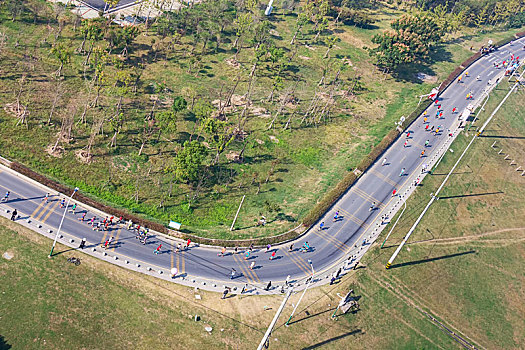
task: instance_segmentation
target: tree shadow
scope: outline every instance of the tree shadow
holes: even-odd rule
[[[431,67],[434,63],[439,62],[452,62],[452,54],[441,46],[439,46],[430,52],[430,56],[428,60],[422,62],[402,65],[397,68],[393,75],[397,82],[398,81],[409,82],[417,84],[421,84],[425,82],[418,77],[418,73],[422,73],[431,76],[435,76],[436,73]]]
[[[7,342],[3,336],[1,334],[0,337],[0,350],[8,350],[12,348],[13,347],[9,344]]]
[[[296,222],[296,219],[294,217],[281,212],[277,214],[277,219],[290,222]]]
[[[310,350],[319,348],[333,342],[347,337],[348,336],[353,335],[357,335],[363,333],[361,329],[355,329],[355,330],[348,332],[342,334],[338,336],[330,338],[310,346],[301,349],[304,350]]]
[[[470,251],[452,254],[442,256],[433,258],[430,258],[419,260],[414,261],[398,264],[393,265],[389,268],[397,268],[407,266],[416,265],[429,262],[446,259],[465,255],[470,254],[476,253],[478,252],[474,250],[470,250]]]

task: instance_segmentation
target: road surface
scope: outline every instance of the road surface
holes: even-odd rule
[[[289,274],[296,285],[301,285],[311,273],[310,259],[314,268],[317,283],[324,283],[330,279],[326,277],[339,268],[349,257],[354,256],[353,264],[363,255],[384,226],[380,219],[384,214],[392,217],[399,206],[392,208],[400,199],[391,195],[395,188],[398,193],[409,194],[414,181],[424,176],[421,171],[423,164],[433,164],[457,134],[458,118],[468,104],[478,102],[483,92],[502,72],[502,68],[496,69],[492,63],[501,63],[510,58],[511,53],[525,58],[525,38],[521,38],[480,59],[467,69],[469,77],[463,76],[462,83],[452,83],[439,97],[443,118],[435,117],[439,106],[434,104],[427,109],[428,126],[441,129],[439,133],[426,131],[423,114],[409,127],[410,136],[403,135],[385,152],[386,164],[382,165],[382,158],[362,175],[359,179],[323,218],[325,226],[322,231],[317,224],[295,243],[293,251],[289,251],[289,244],[273,246],[268,253],[265,249],[255,249],[248,260],[244,260],[245,246],[235,255],[230,248],[224,257],[218,255],[220,248],[190,245],[189,249],[177,252],[175,248],[178,241],[159,235],[152,235],[144,246],[136,237],[135,232],[128,231],[123,225],[113,225],[109,231],[95,231],[86,223],[78,220],[86,210],[86,221],[96,215],[98,221],[103,215],[79,204],[76,213],[67,213],[62,229],[64,237],[60,242],[76,247],[82,238],[87,238],[87,253],[142,272],[169,279],[169,270],[174,267],[180,272],[173,281],[215,290],[222,289],[224,285],[240,288],[246,283],[251,293],[265,293],[264,288],[270,280],[274,287],[272,292],[276,292]],[[17,209],[20,214],[19,222],[43,234],[54,236],[63,212],[60,206],[60,200],[66,197],[57,195],[45,203],[43,198],[48,190],[4,167],[0,167],[0,192],[11,191],[8,202],[0,204],[4,216],[11,216],[8,212]],[[115,237],[112,244],[106,251],[99,245],[111,236]],[[306,240],[312,249],[303,253],[298,250]],[[333,222],[335,211],[339,211],[339,219]],[[152,253],[162,243],[160,254]],[[467,100],[466,96],[471,91],[474,100]],[[235,278],[230,280],[232,269],[235,269]],[[275,249],[275,260],[268,259]],[[255,260],[255,269],[248,268]],[[429,145],[425,148],[425,140],[429,140]],[[370,242],[362,242],[370,237]]]

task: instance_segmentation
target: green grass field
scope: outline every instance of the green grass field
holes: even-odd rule
[[[55,256],[52,260],[47,258],[51,241],[4,219],[0,219],[0,253],[9,252],[13,257],[10,261],[0,257],[0,310],[0,338],[2,349],[7,349],[6,343],[14,349],[105,349],[109,348],[122,349],[164,349],[183,348],[187,349],[218,348],[229,349],[256,348],[281,301],[282,296],[264,297],[232,297],[222,301],[219,294],[199,290],[202,300],[195,300],[193,290],[123,269],[81,254],[82,264],[78,267],[65,261],[68,256],[80,256],[72,251]],[[272,335],[270,348],[309,349],[372,349],[387,348],[392,349],[433,348],[438,344],[443,348],[453,347],[454,343],[416,311],[372,281],[356,282],[353,274],[336,285],[313,289],[308,292],[289,327],[283,325],[299,297],[296,293],[287,305]],[[330,316],[339,300],[336,293],[345,293],[352,287],[360,298],[361,311],[331,320]],[[358,274],[367,275],[369,269],[359,269]],[[214,329],[210,334],[203,328],[209,325]],[[61,252],[68,248],[59,245],[57,251]],[[195,315],[200,316],[200,321],[194,322]]]
[[[513,349],[522,348],[525,341],[525,310],[523,306],[525,278],[522,262],[525,252],[525,202],[522,195],[525,179],[518,167],[524,168],[525,102],[524,91],[512,94],[488,126],[482,137],[476,141],[456,170],[440,195],[440,199],[433,204],[390,270],[386,271],[382,268],[394,250],[396,245],[406,233],[428,201],[430,193],[436,190],[476,130],[490,114],[508,91],[506,82],[502,84],[493,94],[468,135],[462,134],[452,146],[453,154],[449,152],[432,176],[427,177],[415,194],[408,200],[407,209],[384,249],[375,249],[369,257],[371,268],[377,270],[379,278],[401,290],[427,310],[484,348],[497,349]]]
[[[523,306],[525,278],[521,262],[525,253],[523,218],[525,214],[525,202],[521,194],[525,179],[498,151],[502,149],[518,161],[524,159],[523,90],[511,96],[484,133],[476,142],[422,222],[390,270],[385,270],[384,266],[395,246],[413,223],[432,191],[436,189],[473,133],[489,115],[507,91],[504,83],[493,94],[469,135],[461,134],[441,164],[409,200],[407,209],[384,249],[380,249],[381,237],[362,262],[363,268],[353,271],[337,284],[313,289],[308,292],[289,328],[283,325],[300,295],[293,295],[271,336],[271,349],[462,349],[447,332],[430,319],[429,315],[476,347],[491,349],[521,349],[525,341],[525,310]],[[51,259],[46,258],[52,241],[7,220],[0,218],[0,253],[9,252],[13,257],[10,261],[0,257],[0,338],[1,348],[58,349],[155,348],[159,349],[212,347],[230,349],[255,348],[283,297],[232,297],[223,301],[218,294],[201,291],[202,300],[195,300],[193,290],[122,269],[81,254],[82,264],[77,267],[66,262],[66,257],[79,255],[69,250]],[[351,287],[359,297],[360,311],[331,320],[330,316],[339,300],[336,293],[345,294]],[[210,334],[203,329],[208,325],[214,328]],[[197,323],[193,319],[196,314],[202,319]],[[62,252],[67,249],[59,245],[57,251]]]
[[[315,125],[300,123],[302,117],[316,90],[329,95],[330,85],[319,86],[326,48],[323,41],[314,42],[310,26],[300,41],[282,90],[278,91],[274,103],[266,102],[272,82],[270,63],[264,62],[254,84],[253,105],[264,109],[273,116],[279,108],[278,95],[283,96],[298,80],[294,95],[301,103],[289,129],[284,130],[284,125],[293,108],[288,108],[269,131],[270,116],[249,115],[244,128],[248,133],[243,164],[229,161],[225,155],[241,151],[245,141],[235,139],[220,157],[218,165],[211,170],[212,176],[196,196],[196,185],[173,183],[169,168],[182,144],[197,128],[193,115],[179,116],[176,134],[163,133],[157,143],[157,132],[145,146],[143,155],[138,156],[145,118],[157,95],[152,92],[152,85],[162,81],[171,91],[165,95],[166,104],[158,103],[158,110],[167,110],[170,100],[179,95],[189,96],[191,90],[203,101],[210,102],[226,94],[239,72],[244,72],[235,94],[244,95],[247,89],[246,69],[250,67],[254,49],[244,48],[238,58],[243,68],[235,69],[225,61],[236,54],[231,47],[235,34],[226,31],[221,49],[216,52],[210,46],[199,58],[199,70],[188,74],[188,66],[195,57],[188,54],[192,46],[190,36],[182,36],[172,50],[165,48],[170,38],[160,39],[155,32],[155,26],[137,37],[130,48],[130,57],[121,70],[132,72],[140,61],[144,66],[137,94],[127,93],[123,98],[124,120],[115,148],[108,147],[112,133],[109,124],[95,137],[93,162],[84,165],[75,154],[87,146],[94,119],[102,117],[109,119],[114,112],[117,99],[113,80],[120,64],[115,53],[105,69],[107,78],[101,94],[100,107],[88,109],[86,125],[79,122],[87,97],[83,80],[85,56],[74,53],[65,68],[65,80],[55,80],[52,75],[59,65],[49,50],[58,26],[54,21],[48,27],[46,19],[54,16],[54,10],[42,0],[29,0],[44,7],[36,24],[28,13],[13,22],[4,8],[0,12],[0,31],[8,36],[1,63],[0,105],[12,103],[21,76],[27,73],[27,83],[23,89],[22,101],[30,110],[28,126],[15,126],[18,120],[1,108],[0,123],[4,130],[17,130],[12,133],[2,133],[0,144],[2,156],[18,161],[61,182],[66,183],[117,207],[125,208],[165,224],[170,220],[181,222],[186,230],[211,238],[251,238],[278,234],[298,225],[313,205],[347,173],[357,165],[391,128],[396,119],[411,112],[418,102],[416,96],[427,92],[441,81],[461,62],[471,55],[470,46],[478,47],[489,39],[496,41],[520,30],[509,31],[500,27],[488,28],[482,33],[469,27],[447,37],[428,65],[413,65],[399,78],[384,76],[375,69],[364,47],[372,45],[371,37],[389,27],[390,21],[409,10],[380,5],[372,14],[377,21],[369,30],[341,24],[328,30],[321,37],[331,34],[339,39],[332,51],[333,63],[327,79],[333,79],[339,66],[345,61],[334,96],[335,104],[329,118]],[[270,22],[273,42],[291,57],[289,45],[297,15],[278,10],[280,5],[277,1],[275,15]],[[64,116],[74,115],[71,142],[58,142],[63,149],[61,157],[50,156],[45,150],[55,144]],[[57,42],[72,48],[80,47],[81,36],[73,30],[72,19],[63,12],[60,17],[68,20]],[[348,98],[341,95],[354,83],[350,79],[358,76],[364,90]],[[246,193],[246,199],[234,232],[228,230],[241,198]],[[46,125],[57,87],[63,90],[50,125]],[[414,78],[419,71],[432,75],[436,82],[423,82]],[[254,226],[262,213],[270,223],[263,228]],[[228,125],[236,125],[240,108],[227,118]],[[201,132],[199,140],[210,142],[209,137]],[[101,39],[96,45],[104,48],[106,43]],[[87,67],[88,77],[94,69]],[[277,205],[279,210],[269,211]]]

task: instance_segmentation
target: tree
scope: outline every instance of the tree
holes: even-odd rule
[[[141,135],[141,145],[137,156],[141,156],[145,145],[152,136],[154,132],[155,128],[156,120],[148,116],[144,119],[143,131]]]
[[[176,180],[180,182],[193,182],[197,180],[205,159],[208,153],[206,147],[197,141],[185,141],[182,149],[175,158],[173,169]]]
[[[46,124],[50,125],[52,120],[53,115],[55,111],[57,105],[59,101],[64,93],[63,85],[61,81],[57,81],[55,84],[55,91],[53,100],[52,105],[48,119]]]
[[[109,122],[110,128],[113,133],[113,135],[110,142],[110,147],[116,147],[117,145],[116,141],[117,137],[121,130],[123,125],[124,117],[123,113],[119,113],[113,117]]]
[[[168,110],[164,110],[157,114],[156,120],[159,130],[157,141],[158,142],[163,131],[169,135],[169,139],[173,138],[173,135],[177,132],[177,127],[176,120],[177,122],[176,114],[172,111]]]
[[[178,113],[186,109],[187,107],[187,103],[185,99],[181,96],[176,96],[178,97],[175,97],[173,102],[172,107],[173,112]]]
[[[17,80],[18,86],[15,88],[14,93],[16,101],[16,115],[18,119],[17,126],[20,124],[26,124],[26,128],[28,128],[27,117],[29,115],[29,111],[27,111],[27,107],[21,104],[22,97],[25,87],[29,85],[29,79],[27,79],[27,75],[25,73]]]
[[[314,40],[316,42],[321,32],[328,28],[328,19],[325,17],[328,13],[330,8],[328,0],[314,0],[312,10],[311,16],[310,20],[315,24],[313,30],[317,32]]]
[[[391,23],[391,28],[403,35],[403,39],[408,36],[402,34],[407,34],[410,36],[415,36],[417,40],[426,47],[429,48],[433,45],[441,41],[442,37],[445,33],[445,28],[440,26],[433,16],[426,14],[418,14],[414,15],[404,15]],[[411,41],[407,40],[405,41],[409,42]]]
[[[54,45],[51,49],[51,53],[57,58],[60,64],[60,65],[55,74],[58,77],[60,77],[62,73],[62,70],[65,64],[70,62],[71,52],[71,50],[60,43]]]
[[[377,47],[368,49],[370,56],[374,57],[376,61],[376,65],[384,69],[385,72],[392,69],[395,70],[399,65],[422,61],[428,58],[430,48],[434,45],[440,42],[442,37],[445,32],[431,16],[418,14],[416,15],[404,15],[391,23],[392,30],[388,30],[380,34],[375,35],[372,39],[373,43],[378,45]]]
[[[8,42],[8,38],[9,38],[6,33],[0,32],[0,57],[1,57]]]
[[[329,58],[329,54],[331,49],[333,48],[335,44],[338,40],[337,37],[333,36],[328,36],[330,37],[325,38],[325,43],[327,47],[327,50],[323,58]]]
[[[240,13],[234,23],[236,27],[235,30],[236,35],[236,39],[233,45],[233,47],[237,49],[235,56],[236,61],[238,59],[238,55],[242,47],[243,40],[246,35],[251,29],[253,23],[253,19],[250,13]]]
[[[307,22],[308,24],[308,16],[304,11],[300,11],[302,12],[299,12],[295,26],[295,31],[293,36],[290,42],[290,46],[294,44],[298,34],[302,31],[302,29]]]
[[[477,27],[481,27],[482,25],[486,23],[489,13],[489,6],[488,4],[485,6],[478,12],[474,15],[474,23]]]
[[[25,1],[19,0],[11,0],[6,3],[7,9],[11,15],[11,18],[13,22],[15,21],[16,17],[17,17],[23,13],[26,7]]]
[[[231,127],[228,127],[227,123],[213,118],[208,117],[202,120],[201,128],[205,133],[209,135],[208,141],[211,148],[215,149],[215,156],[212,164],[217,164],[219,161],[220,154],[224,152],[226,148],[233,140],[235,136],[233,132],[231,132]]]
[[[93,82],[96,89],[96,96],[94,102],[91,104],[95,107],[98,106],[100,95],[103,88],[107,81],[107,78],[105,72],[106,65],[108,62],[108,56],[106,51],[98,47],[94,49],[94,56],[93,65],[94,69]]]
[[[84,62],[84,66],[89,64],[90,57],[93,51],[95,42],[99,40],[103,37],[103,32],[101,26],[101,20],[97,19],[89,20],[86,25],[87,27],[85,30],[85,37],[90,43],[90,47],[87,54],[86,58]],[[83,50],[83,43],[80,49]]]

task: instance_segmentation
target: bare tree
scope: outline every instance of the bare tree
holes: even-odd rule
[[[71,136],[72,126],[74,122],[74,116],[76,113],[77,108],[75,105],[71,105],[66,112],[62,114],[61,121],[61,127],[60,131],[57,136],[56,142],[52,148],[53,153],[56,149],[60,141],[64,142],[69,143]]]
[[[86,151],[86,158],[89,159],[92,157],[92,149],[94,145],[95,141],[95,139],[101,128],[104,122],[104,118],[102,117],[97,117],[93,122],[91,133],[89,138],[88,143],[85,149]]]
[[[55,88],[53,100],[50,112],[46,124],[51,124],[51,121],[57,105],[59,101],[62,97],[64,93],[63,84],[61,81],[55,81]]]
[[[15,91],[14,90],[16,102],[16,114],[20,116],[22,106],[21,105],[21,97],[25,87],[26,81],[26,77],[27,77],[24,73],[18,80],[18,85]]]
[[[151,118],[146,118],[144,123],[143,130],[141,137],[141,147],[140,147],[138,155],[140,156],[142,154],[144,147],[147,142],[152,136],[155,130],[155,120]]]

